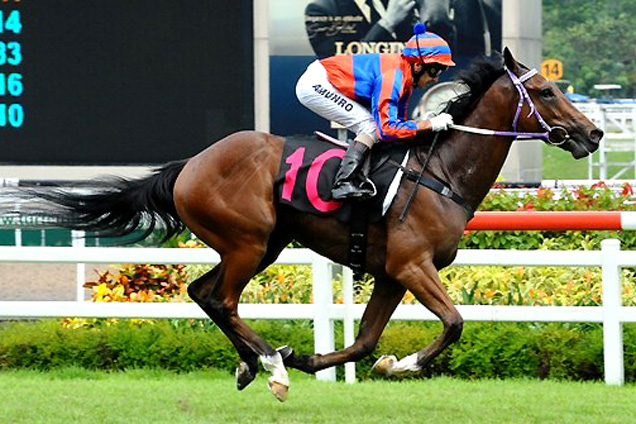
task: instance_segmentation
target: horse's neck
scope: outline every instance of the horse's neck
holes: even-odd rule
[[[432,172],[439,172],[450,185],[474,210],[479,206],[500,173],[512,143],[514,139],[471,134],[463,132],[454,131],[437,151],[431,163]],[[513,104],[516,100],[509,96],[501,96],[501,88],[494,87],[502,82],[497,82],[486,92],[473,111],[462,124],[474,127],[499,130],[509,130],[516,104]],[[511,100],[501,101],[505,98]]]

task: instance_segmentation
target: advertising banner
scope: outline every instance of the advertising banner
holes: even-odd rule
[[[501,0],[292,0],[270,0],[270,58],[271,128],[272,132],[285,135],[311,133],[315,128],[329,133],[329,124],[305,108],[295,99],[295,82],[313,60],[334,55],[374,53],[399,53],[404,43],[412,36],[413,25],[418,22],[425,22],[429,30],[443,37],[450,45],[457,67],[450,72],[443,73],[442,81],[451,79],[455,71],[466,66],[473,58],[501,50]],[[411,103],[411,108],[415,107],[423,93],[416,90]]]

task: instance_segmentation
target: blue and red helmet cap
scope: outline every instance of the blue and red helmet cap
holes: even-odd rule
[[[402,51],[402,57],[409,62],[421,62],[425,64],[432,64],[436,63],[446,66],[455,66],[455,63],[452,61],[451,50],[447,42],[438,35],[431,32],[426,32],[426,27],[423,23],[419,23],[414,26],[414,35],[406,44]]]

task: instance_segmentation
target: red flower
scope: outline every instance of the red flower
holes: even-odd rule
[[[622,195],[624,196],[633,195],[634,193],[632,186],[629,183],[625,182],[622,187],[623,188],[621,194]]]
[[[517,209],[515,210],[520,211],[533,211],[534,209],[534,204],[531,202],[529,202],[525,204],[519,203]]]
[[[575,195],[577,199],[585,199],[589,197],[590,196],[582,192],[583,188],[584,190],[584,186],[579,186],[574,192]]]

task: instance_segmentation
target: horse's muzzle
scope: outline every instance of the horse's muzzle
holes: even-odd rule
[[[599,129],[600,128],[596,128],[592,130],[591,130],[589,134],[589,139],[595,144],[599,144],[604,134],[603,130]]]
[[[604,135],[604,131],[598,128],[593,128],[595,129],[590,130],[587,135],[587,139],[585,143],[586,149],[590,154],[594,153],[599,148],[601,139]]]

